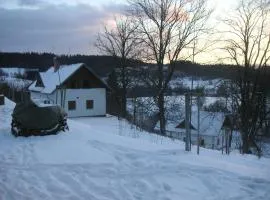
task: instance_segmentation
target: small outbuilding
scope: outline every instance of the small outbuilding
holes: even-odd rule
[[[218,113],[220,112],[215,113],[203,111],[201,111],[200,114],[200,132],[199,136],[201,141],[203,141],[203,146],[207,147],[205,148],[219,149],[221,146],[220,142],[222,137],[221,132],[222,125],[225,117],[224,113]],[[166,134],[171,137],[185,141],[186,135],[186,129],[185,118],[183,117],[182,119],[174,121],[168,121],[166,127]],[[198,129],[197,131],[198,123],[198,115],[197,111],[193,111],[191,117],[190,127],[191,131],[191,140],[192,144],[197,144],[198,138]],[[158,121],[156,128],[157,131],[159,128],[159,123]]]

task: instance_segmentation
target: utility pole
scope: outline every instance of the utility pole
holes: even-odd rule
[[[191,151],[191,147],[190,142],[191,138],[190,121],[190,115],[191,117],[190,113],[191,109],[190,111],[190,93],[186,93],[185,96],[185,120],[186,134],[185,147],[185,151]]]
[[[190,121],[190,125],[192,121],[192,119],[191,121],[192,115],[192,105],[193,93],[194,85],[193,87],[194,83],[194,76],[192,75],[191,91],[190,94],[190,117],[189,115]],[[193,40],[192,55],[192,61],[194,65],[195,59],[195,53],[196,43],[196,39]],[[190,141],[189,141],[190,143],[190,151],[191,149],[191,132],[190,135],[190,139],[189,137]],[[196,38],[196,35],[195,36]]]
[[[198,123],[197,132],[197,154],[199,155],[200,140],[200,96],[197,97],[197,101],[198,115],[198,120],[197,125]]]
[[[60,96],[60,105],[63,109],[63,95],[61,83],[60,75],[59,70],[61,69],[58,68],[57,70],[59,82]]]
[[[190,120],[189,121],[191,125],[192,119],[191,121],[192,117],[192,106],[193,92],[193,86],[194,78],[192,74],[192,81],[190,95],[190,111],[189,118]],[[190,137],[190,142],[189,140],[190,148],[191,150],[191,135]],[[194,62],[194,54],[193,56],[193,64]]]
[[[221,142],[222,146],[221,144],[222,150],[222,155],[224,151],[223,147],[224,148],[223,144],[224,146],[224,140],[225,130],[222,130],[222,144]]]

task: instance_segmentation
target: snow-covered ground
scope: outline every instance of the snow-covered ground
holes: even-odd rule
[[[38,69],[21,68],[15,67],[11,67],[13,68],[0,68],[4,73],[4,75],[2,76],[0,76],[0,83],[7,83],[10,87],[15,88],[19,90],[23,89],[29,86],[33,81],[29,80],[28,80],[21,78],[15,77],[18,75],[22,76],[28,71],[37,71]]]
[[[185,108],[185,96],[181,95],[176,95],[178,96],[166,96],[165,99],[165,106],[167,113],[167,119],[173,121],[179,122],[184,116]],[[135,102],[132,98],[127,99],[127,108],[128,112],[132,114],[134,111],[134,106],[136,107],[137,111],[137,112],[141,112],[140,108],[144,108],[142,111],[145,115],[150,116],[158,112],[158,108],[155,102],[153,97],[138,97]],[[206,107],[218,101],[224,103],[225,106],[226,102],[226,99],[222,97],[202,97],[201,100],[201,108]],[[194,96],[192,103],[192,111],[197,112],[198,108],[197,107],[197,101],[195,97]],[[230,104],[229,102],[228,104],[228,108],[231,109]]]
[[[39,71],[38,67],[36,68],[30,68],[14,67],[1,67],[0,70],[2,70],[5,74],[6,76],[11,77],[16,77],[17,75],[21,75],[21,76],[25,74],[26,72],[33,71]]]
[[[205,80],[201,78],[203,77],[194,77],[193,82],[193,88],[200,87],[204,87],[204,88],[209,90],[211,89],[215,90],[219,85],[220,84],[222,83],[222,79],[211,79]],[[171,80],[169,84],[171,88],[174,88],[172,89],[179,87],[179,86],[187,88],[191,88],[192,86],[192,77],[188,76],[183,76],[185,77],[178,77]]]
[[[113,199],[134,200],[147,200],[152,199],[159,200],[180,200],[208,199],[217,200],[221,199],[242,200],[269,200],[270,194],[270,159],[263,158],[259,159],[255,156],[247,155],[243,156],[238,154],[224,155],[217,151],[202,149],[199,156],[195,154],[195,146],[190,153],[184,152],[184,144],[179,141],[173,141],[166,138],[137,131],[124,121],[118,121],[116,117],[109,116],[101,118],[81,118],[68,120],[70,131],[56,135],[42,137],[14,138],[10,133],[10,117],[14,104],[6,99],[6,106],[0,106],[0,200],[59,199],[86,199],[109,200]]]
[[[23,75],[25,71],[25,68],[13,67],[10,68],[10,67],[6,68],[0,68],[0,70],[1,70],[5,73],[8,75],[6,76],[13,77],[17,74]]]
[[[7,83],[9,86],[18,90],[20,90],[28,87],[33,81],[24,79],[17,78],[11,77],[0,77],[0,83]]]

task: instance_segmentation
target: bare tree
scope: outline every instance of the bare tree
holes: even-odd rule
[[[264,107],[264,88],[261,86],[260,81],[265,69],[269,65],[270,55],[270,2],[266,0],[241,0],[239,5],[233,15],[224,20],[227,29],[226,34],[226,39],[222,40],[225,45],[224,49],[228,54],[228,59],[232,60],[239,68],[239,73],[238,78],[235,83],[238,91],[233,100],[237,103],[237,109],[240,120],[240,126],[243,144],[242,149],[242,153],[248,153],[251,145],[256,147],[258,153],[262,152],[256,143],[256,138],[258,131],[262,124],[263,118],[261,114]]]
[[[132,22],[131,18],[124,16],[122,16],[114,19],[115,27],[105,26],[103,32],[99,33],[96,41],[95,45],[101,52],[114,57],[116,59],[118,66],[120,70],[116,72],[118,82],[120,83],[116,85],[119,87],[116,92],[118,97],[120,97],[120,101],[121,113],[122,117],[125,117],[127,112],[126,107],[127,89],[130,82],[130,78],[128,75],[128,68],[130,59],[134,59],[137,58],[137,53],[138,41],[135,35],[135,31],[137,27],[135,23]]]
[[[206,30],[206,22],[211,13],[211,11],[207,9],[207,0],[130,0],[134,17],[138,26],[137,31],[142,44],[144,45],[143,52],[143,59],[154,64],[151,71],[151,77],[147,80],[150,87],[156,88],[155,100],[159,110],[160,130],[161,134],[165,134],[165,114],[164,97],[170,81],[174,72],[175,65],[175,61],[179,60],[184,55],[183,50],[191,47],[198,36]]]

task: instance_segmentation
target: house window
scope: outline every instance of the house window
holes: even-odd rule
[[[86,109],[93,109],[94,103],[94,101],[92,100],[86,100]]]
[[[200,144],[203,148],[205,146],[205,142],[203,138],[200,140]]]
[[[50,104],[50,101],[48,100],[44,100],[44,104]]]
[[[76,110],[76,101],[68,101],[68,110]]]

